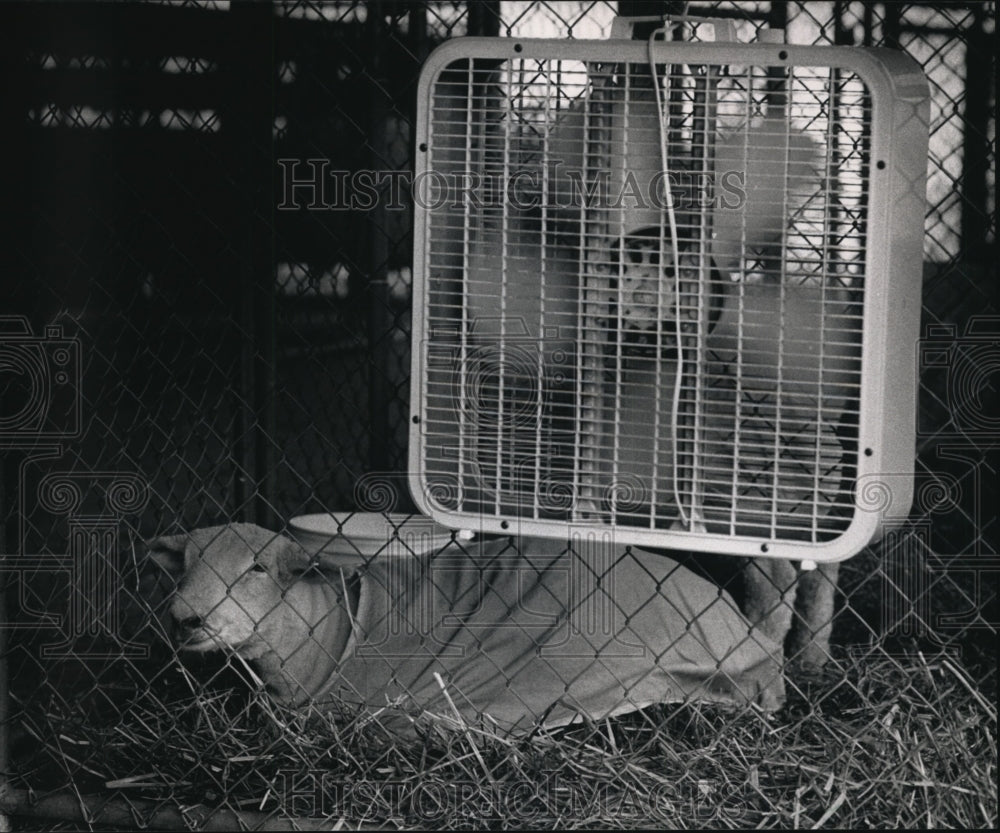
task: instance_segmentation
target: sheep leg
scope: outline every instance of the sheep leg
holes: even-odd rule
[[[746,590],[745,613],[750,622],[763,633],[782,646],[791,627],[796,593],[796,570],[791,562],[780,559],[752,559],[744,568],[744,578]]]
[[[790,656],[805,666],[820,668],[830,659],[829,648],[833,622],[835,594],[839,569],[839,563],[823,563],[814,570],[803,572],[798,579],[799,587],[796,600],[798,619],[789,648]]]

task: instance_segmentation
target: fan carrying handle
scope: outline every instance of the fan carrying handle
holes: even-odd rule
[[[734,20],[700,16],[689,16],[686,11],[689,4],[685,3],[685,11],[679,15],[651,16],[616,16],[612,22],[610,33],[610,40],[646,40],[650,31],[657,28],[672,29],[674,25],[690,24],[711,26],[713,30],[713,41],[718,42],[738,42]],[[637,26],[643,27],[645,31],[636,31]]]

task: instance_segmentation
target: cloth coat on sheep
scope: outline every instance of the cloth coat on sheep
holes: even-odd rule
[[[330,663],[325,681],[310,693],[315,701],[338,699],[371,709],[387,707],[379,719],[403,723],[416,717],[454,718],[456,708],[464,719],[516,733],[529,730],[539,721],[552,728],[586,718],[596,720],[655,704],[693,699],[726,704],[755,704],[774,709],[784,698],[779,645],[752,629],[728,594],[667,557],[637,551],[579,554],[554,541],[524,538],[515,549],[507,539],[451,546],[419,557],[377,558],[360,570],[356,612],[341,607],[336,616],[351,631],[338,662],[324,651],[317,661]]]

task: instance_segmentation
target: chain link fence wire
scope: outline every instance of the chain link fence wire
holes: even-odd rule
[[[996,270],[994,3],[289,2],[189,2],[0,6],[4,99],[5,290],[0,349],[0,490],[5,595],[1,810],[21,829],[321,827],[337,823],[446,828],[518,822],[542,826],[996,826],[997,455],[1000,430],[996,384],[1000,331]],[[224,523],[249,522],[286,532],[289,519],[314,512],[412,514],[406,483],[410,357],[413,140],[417,75],[432,48],[457,36],[606,38],[615,14],[679,13],[727,16],[745,41],[765,26],[783,26],[791,43],[897,47],[919,60],[930,80],[932,96],[922,333],[913,355],[921,378],[913,509],[878,504],[886,491],[858,495],[903,526],[843,565],[836,588],[831,661],[821,672],[789,665],[771,682],[785,686],[786,703],[778,712],[683,701],[643,708],[634,686],[622,685],[627,714],[511,738],[462,708],[462,687],[443,688],[442,729],[421,727],[414,738],[394,731],[392,703],[315,718],[282,707],[260,691],[260,671],[225,652],[178,660],[169,608],[176,577],[149,561],[145,538]],[[481,543],[452,538],[448,554],[541,571],[538,552],[520,552],[516,537]],[[690,558],[684,565],[720,584],[718,599],[746,605],[748,592],[732,562]],[[611,597],[613,619],[665,601],[666,585],[653,579],[633,612]],[[578,657],[572,674],[553,660],[567,687],[598,673],[602,658]],[[345,534],[342,547],[381,565],[387,552]],[[389,600],[421,578],[382,577]],[[234,600],[246,576],[214,574]],[[635,553],[618,551],[602,570],[632,561]],[[559,563],[589,563],[574,545]]]

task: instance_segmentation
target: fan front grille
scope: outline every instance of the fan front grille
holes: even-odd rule
[[[737,538],[823,542],[839,536],[851,521],[857,455],[871,110],[869,92],[855,73],[831,67],[597,62],[530,58],[505,60],[464,58],[440,71],[431,89],[425,176],[422,181],[424,247],[414,275],[422,287],[421,423],[421,477],[429,501],[440,513],[561,523],[597,523],[623,530],[685,530]]]

